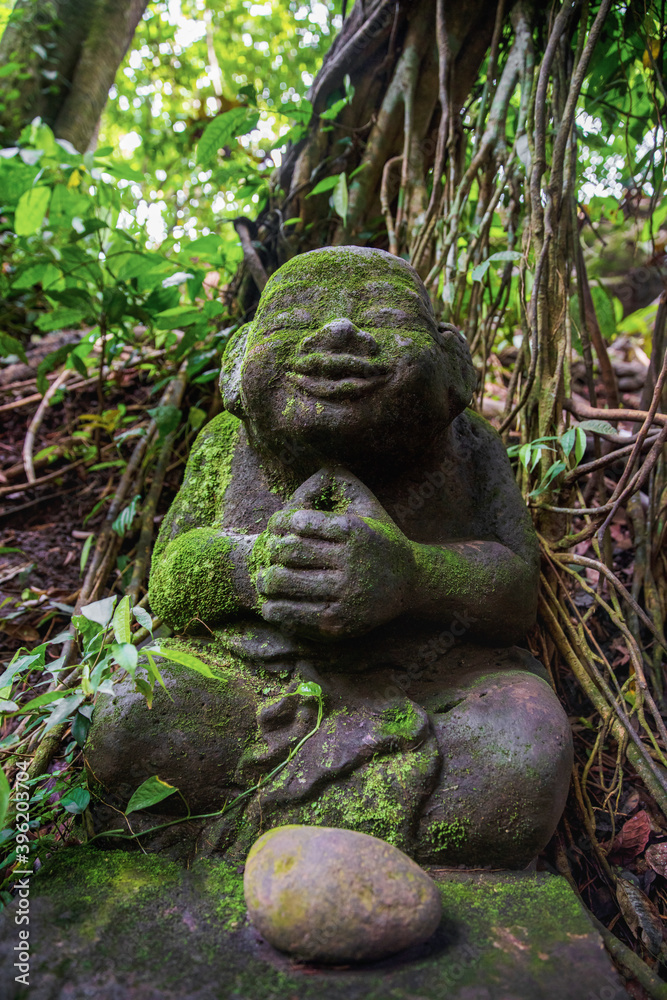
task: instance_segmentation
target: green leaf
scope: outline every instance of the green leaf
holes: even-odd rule
[[[222,680],[221,678],[217,677],[203,661],[191,654],[178,650],[156,646],[142,651],[162,657],[170,661],[186,667],[207,677]]]
[[[474,268],[471,275],[473,282],[480,281],[484,276],[492,263],[497,262],[515,261],[521,259],[522,255],[519,251],[506,250],[497,252],[493,254]]]
[[[334,120],[342,109],[348,104],[348,98],[346,97],[338,100],[328,109],[320,113],[320,118],[326,120]]]
[[[115,610],[112,621],[115,636],[117,643],[122,644],[131,643],[131,637],[130,599],[127,594],[121,600]]]
[[[0,330],[0,356],[7,357],[15,355],[19,357],[23,362],[27,364],[27,359],[24,348],[20,341]]]
[[[10,792],[10,785],[3,769],[0,767],[0,829],[3,829],[9,806]]]
[[[62,699],[57,706],[54,707],[46,722],[43,732],[45,734],[55,727],[55,726],[64,721],[79,707],[84,700],[84,694],[76,694]]]
[[[111,653],[118,665],[129,673],[133,677],[136,670],[138,659],[138,655],[137,648],[129,641],[111,645]]]
[[[59,269],[49,262],[42,262],[29,267],[25,270],[11,283],[11,287],[17,289],[29,289],[40,283],[44,289],[52,283],[60,278],[61,273]]]
[[[590,288],[592,298],[599,327],[603,337],[607,340],[612,340],[616,332],[616,322],[612,300],[606,290],[601,285],[593,284]]]
[[[79,788],[75,788],[65,794],[60,801],[60,805],[67,811],[75,815],[83,813],[87,807],[90,801],[90,793],[87,789]]]
[[[523,444],[519,450],[518,456],[521,463],[527,471],[528,470],[531,458],[531,450],[532,448],[531,443]]]
[[[14,225],[14,231],[19,236],[28,236],[36,233],[39,229],[46,213],[51,195],[50,187],[42,186],[33,187],[24,192],[19,199],[16,209]]]
[[[34,698],[20,707],[21,714],[32,712],[54,701],[62,699],[67,695],[67,691],[47,692]]]
[[[230,144],[232,140],[248,133],[254,128],[259,119],[259,114],[244,106],[231,109],[219,115],[207,125],[197,146],[197,165],[212,166],[216,162],[218,150]]]
[[[577,426],[584,431],[589,431],[593,433],[605,435],[616,435],[617,432],[615,428],[607,421],[599,419],[582,420]]]
[[[74,326],[79,326],[87,315],[87,311],[80,308],[71,308],[63,307],[47,313],[42,314],[36,321],[35,325],[43,332],[47,332],[65,329]]]
[[[188,413],[188,421],[190,425],[194,430],[198,430],[202,425],[206,418],[206,411],[196,407],[191,407]]]
[[[71,727],[71,733],[73,738],[79,746],[83,747],[89,731],[91,723],[90,718],[83,714],[80,707],[76,714]],[[94,706],[83,706],[83,708],[91,708]]]
[[[112,524],[112,529],[122,538],[130,529],[137,513],[138,504],[141,502],[141,496],[137,494],[133,499],[119,514]]]
[[[162,780],[156,775],[145,780],[135,791],[131,797],[125,811],[126,816],[135,811],[148,808],[160,802],[178,791],[176,787]]]
[[[314,682],[305,681],[300,683],[295,693],[304,697],[310,697],[321,698],[322,694],[322,689],[320,685]]]
[[[576,429],[576,437],[575,456],[576,464],[578,465],[583,457],[586,449],[586,437],[585,430],[579,425]]]
[[[344,172],[339,175],[338,180],[333,192],[332,200],[334,209],[342,219],[344,224],[346,224],[348,207],[348,192],[346,176]]]
[[[164,405],[147,411],[150,416],[154,419],[158,428],[160,440],[178,428],[180,423],[182,414],[178,407],[171,405]]]
[[[112,595],[81,608],[81,614],[90,621],[94,622],[104,628],[111,622],[115,604],[117,599],[116,595]]]
[[[317,183],[310,193],[307,196],[308,198],[331,190],[339,183],[339,175],[334,175],[325,178]]]
[[[132,608],[132,613],[142,628],[144,628],[152,634],[152,619],[150,614],[144,609],[140,607]]]
[[[189,326],[197,322],[201,319],[201,313],[199,309],[188,306],[180,306],[166,310],[155,317],[155,323],[158,329],[163,330],[171,330]]]
[[[561,446],[566,457],[568,458],[575,444],[576,435],[575,428],[571,427],[561,436]]]
[[[81,552],[80,561],[80,575],[83,575],[84,570],[87,563],[91,547],[95,537],[92,533],[85,541]]]
[[[210,260],[216,260],[224,256],[223,250],[224,242],[221,237],[214,234],[210,234],[199,238],[181,247],[181,254],[189,258],[195,257]]]

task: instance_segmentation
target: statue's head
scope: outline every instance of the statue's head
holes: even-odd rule
[[[421,278],[407,262],[382,250],[348,246],[316,250],[293,258],[273,274],[262,293],[255,319],[237,332],[225,351],[220,382],[225,407],[243,419],[254,441],[277,456],[287,443],[313,451],[324,461],[350,462],[365,455],[403,455],[445,427],[467,406],[475,386],[475,373],[465,339],[452,328],[438,324]]]

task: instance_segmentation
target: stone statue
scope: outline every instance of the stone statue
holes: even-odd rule
[[[538,662],[516,645],[535,619],[538,575],[537,541],[501,440],[485,420],[468,409],[476,375],[465,340],[454,328],[437,322],[421,279],[406,262],[380,250],[337,246],[290,259],[267,283],[254,320],[235,333],[226,351],[220,381],[225,411],[202,430],[192,450],[182,487],[163,523],[152,559],[150,606],[176,632],[171,648],[195,653],[216,675],[212,680],[172,663],[163,667],[166,691],[157,688],[152,709],[128,687],[99,700],[86,752],[88,767],[111,803],[122,807],[143,779],[155,774],[178,787],[193,813],[211,813],[258,784],[241,806],[218,818],[172,825],[160,844],[185,853],[212,851],[243,859],[256,837],[272,827],[291,823],[344,828],[376,835],[424,864],[523,867],[546,845],[564,808],[572,759],[569,723]],[[263,781],[314,727],[317,703],[296,689],[306,680],[322,686],[324,721],[276,777]],[[159,808],[183,809],[175,795]]]

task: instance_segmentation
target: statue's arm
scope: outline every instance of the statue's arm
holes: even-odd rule
[[[152,611],[178,632],[196,618],[212,628],[220,624],[230,615],[252,607],[257,598],[248,576],[247,559],[257,536],[231,532],[222,526],[224,496],[231,477],[231,463],[240,427],[238,419],[226,411],[215,418],[199,435],[191,451],[181,488],[163,521],[153,553],[149,586],[150,600]]]
[[[475,506],[483,523],[483,538],[436,545],[413,544],[415,564],[415,583],[412,612],[423,617],[445,621],[455,613],[470,621],[471,634],[492,642],[510,643],[520,641],[535,620],[539,577],[539,548],[529,513],[522,498],[501,439],[485,421],[469,413],[477,439],[477,453],[471,457],[478,472],[475,494]]]

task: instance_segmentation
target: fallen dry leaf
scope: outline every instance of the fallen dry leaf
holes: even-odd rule
[[[661,948],[663,941],[662,923],[659,911],[649,898],[633,883],[620,877],[617,881],[616,892],[617,899],[622,915],[631,931],[636,935],[641,931],[641,938],[652,955],[657,955]]]
[[[642,810],[628,820],[627,820],[614,841],[611,850],[611,855],[619,855],[622,863],[626,863],[644,851],[651,832],[650,818],[646,810]]]
[[[653,870],[667,879],[667,842],[650,845],[647,849],[645,856],[646,861]]]

